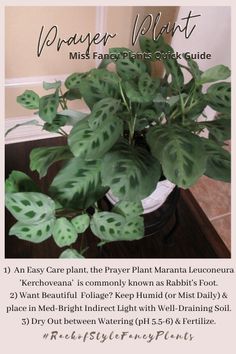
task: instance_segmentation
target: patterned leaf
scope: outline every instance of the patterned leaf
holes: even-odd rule
[[[52,219],[44,221],[34,224],[26,224],[19,222],[18,222],[12,226],[9,232],[9,235],[14,235],[18,237],[20,239],[28,241],[35,243],[39,243],[44,241],[49,238],[52,234],[52,231],[55,221],[54,217]]]
[[[131,102],[144,103],[151,102],[153,97],[143,96],[136,85],[132,82],[126,81],[123,85],[125,93]]]
[[[104,121],[102,125],[98,127],[95,131],[91,129],[87,120],[85,121],[78,122],[71,131],[68,140],[68,144],[71,150],[76,157],[80,157],[86,159],[96,159],[102,157],[115,143],[119,138],[121,134],[122,130],[122,122],[118,117],[110,116]]]
[[[116,73],[111,72],[105,69],[94,69],[88,74],[86,78],[81,81],[79,87],[81,94],[89,108],[92,109],[93,105],[97,102],[104,98],[108,97],[119,98],[119,79]]]
[[[101,126],[110,116],[112,116],[119,110],[121,102],[119,100],[112,98],[108,97],[110,98],[105,98],[94,104],[92,111],[88,118],[89,124],[90,127],[94,130]]]
[[[32,171],[37,171],[39,174],[40,178],[44,177],[47,173],[48,168],[55,162],[58,161],[72,158],[73,156],[68,146],[57,146],[55,147],[42,147],[33,149],[30,154],[30,167]]]
[[[60,247],[68,246],[74,243],[76,240],[78,236],[75,228],[69,220],[64,217],[62,217],[57,219],[54,225],[53,230],[53,237],[55,241],[56,244]]]
[[[143,73],[147,71],[147,66],[141,61],[137,59],[133,59],[126,58],[122,59],[118,59],[116,62],[116,67],[118,75],[121,76],[122,79],[127,80],[133,80],[140,76]]]
[[[164,40],[162,36],[159,37],[158,40],[154,40],[150,38],[144,36],[140,36],[139,39],[139,44],[142,51],[143,52],[149,53],[153,55],[151,55],[151,60],[154,61],[156,60],[156,56],[155,53],[161,49],[164,43]]]
[[[88,228],[90,223],[90,219],[88,215],[89,214],[84,214],[82,215],[81,215],[74,217],[71,221],[75,228],[77,232],[78,233],[82,233]]]
[[[39,97],[34,91],[30,90],[26,90],[22,95],[18,96],[17,97],[17,102],[21,104],[24,108],[31,109],[38,109],[39,107]]]
[[[182,128],[174,126],[170,127],[157,127],[159,126],[150,129],[147,135],[147,141],[151,149],[152,154],[160,160],[165,177],[182,188],[189,188],[205,171],[206,158],[204,148],[201,139],[197,136]]]
[[[52,123],[45,123],[43,127],[43,131],[44,130],[51,132],[58,132],[59,129],[67,123],[68,117],[60,114],[61,115],[57,114],[55,118],[53,119]]]
[[[58,174],[54,179],[51,185],[50,190],[52,194],[63,206],[75,209],[85,209],[92,205],[96,201],[106,194],[107,188],[101,186],[100,166],[101,162],[99,160],[95,160],[85,161],[79,158],[72,158],[66,165]]]
[[[39,188],[34,182],[31,178],[24,173],[20,171],[13,170],[5,182],[5,192],[8,193],[27,192],[39,192],[40,190]]]
[[[82,259],[84,258],[77,250],[73,249],[69,249],[71,248],[64,250],[59,257],[59,258],[64,259],[80,258]]]
[[[139,90],[141,92],[142,96],[150,100],[156,95],[158,87],[160,86],[160,80],[151,78],[151,77],[148,73],[144,73],[140,76],[138,84]]]
[[[103,185],[108,185],[111,189],[113,194],[120,199],[130,201],[139,201],[149,195],[155,188],[161,174],[160,163],[153,157],[152,157],[148,151],[140,147],[134,148],[123,141],[116,144],[113,149],[104,156],[102,163],[102,179]]]
[[[70,90],[71,89],[79,89],[79,86],[82,80],[86,77],[87,73],[74,73],[70,75],[69,76],[65,81],[65,84],[66,88]]]
[[[99,212],[94,214],[91,220],[90,226],[93,233],[103,241],[108,242],[120,240],[122,237],[122,227],[124,226],[125,222],[125,218],[121,215],[110,212]]]
[[[185,59],[187,62],[193,77],[196,82],[200,84],[200,81],[202,72],[200,70],[197,62],[190,58],[187,58],[185,55]]]
[[[213,82],[227,79],[230,75],[231,73],[228,67],[227,67],[223,65],[217,65],[215,66],[210,68],[201,74],[201,84]]]
[[[229,119],[225,118],[219,118],[217,119],[212,121],[201,123],[201,124],[205,125],[209,132],[211,137],[219,141],[220,142],[224,142],[225,140],[229,140],[231,136],[231,123]]]
[[[59,97],[57,91],[56,93],[44,96],[40,98],[39,103],[39,116],[45,121],[49,123],[52,123],[54,118],[56,117],[58,105],[59,105]]]
[[[81,98],[81,94],[79,89],[73,88],[75,89],[70,89],[64,93],[63,97],[68,100],[74,100],[79,99]]]
[[[93,215],[90,225],[92,231],[96,236],[100,238],[103,244],[108,242],[119,241],[128,241],[137,240],[142,238],[144,234],[144,228],[143,219],[139,216],[132,218],[126,219],[121,215],[111,212],[98,212]]]
[[[141,215],[143,213],[143,209],[141,201],[137,202],[130,202],[124,201],[120,201],[113,207],[112,212],[123,215],[123,216],[132,218],[133,217]]]
[[[32,224],[52,219],[54,216],[55,208],[55,204],[53,200],[47,196],[41,193],[33,192],[24,192],[20,193],[6,193],[6,207],[17,220],[24,224]]]
[[[204,174],[209,177],[218,180],[226,182],[230,182],[231,178],[231,162],[230,153],[214,142],[208,139],[206,139],[202,138],[207,155],[206,170]]]
[[[212,85],[208,88],[206,96],[208,104],[210,107],[219,112],[226,113],[230,113],[231,107],[231,84],[227,82],[220,82],[222,83],[217,83]]]

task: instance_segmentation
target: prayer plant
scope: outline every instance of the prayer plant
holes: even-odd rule
[[[173,50],[161,37],[156,41],[141,36],[140,41],[141,53],[149,53],[149,60],[125,48],[113,48],[109,51],[110,59],[103,60],[98,68],[82,73],[74,73],[67,78],[63,87],[60,81],[42,84],[50,93],[42,97],[29,89],[17,98],[17,102],[27,109],[35,110],[42,121],[44,130],[66,136],[67,144],[62,146],[34,148],[30,154],[30,169],[38,172],[40,178],[47,175],[49,166],[60,160],[64,160],[64,164],[49,186],[47,194],[42,193],[32,179],[21,171],[12,171],[6,182],[6,206],[17,221],[11,228],[9,234],[36,243],[42,242],[51,237],[59,247],[66,247],[61,254],[60,258],[84,258],[84,250],[76,250],[73,245],[88,227],[100,240],[100,245],[110,242],[124,240],[128,241],[141,239],[144,235],[143,211],[141,200],[151,194],[162,176],[182,188],[187,189],[203,175],[226,182],[230,182],[230,153],[224,149],[224,142],[230,138],[230,83],[225,81],[230,75],[230,70],[221,64],[202,72],[195,61],[185,55],[186,65],[179,64],[176,59],[168,55],[162,61],[165,73],[162,78],[151,77],[151,62],[156,61],[156,52],[174,54]],[[110,211],[101,210],[100,201],[109,190],[120,200]],[[88,114],[69,109],[69,103],[73,100],[85,100],[89,110]],[[208,105],[216,111],[215,120],[209,121],[203,112]],[[191,77],[187,82],[183,79],[185,70]],[[199,135],[204,129],[208,132],[207,138]],[[65,126],[73,127],[69,133],[65,133]],[[35,120],[24,124],[39,124]]]

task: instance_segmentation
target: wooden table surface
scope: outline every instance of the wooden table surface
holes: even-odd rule
[[[97,248],[98,239],[88,231],[84,234],[83,238],[79,238],[75,245],[77,249],[89,247],[85,258],[230,258],[230,253],[192,194],[187,190],[181,190],[176,210],[178,218],[176,226],[169,239],[161,233],[146,237],[141,240],[129,242],[127,241],[110,243],[102,247]],[[57,258],[64,249],[58,248],[52,238],[51,238],[39,244],[34,244],[27,241],[23,241],[14,236],[8,236],[8,231],[15,221],[8,211],[6,211],[6,219],[5,258]],[[34,180],[39,181],[37,173],[32,173],[29,168],[29,153],[33,147],[62,145],[66,141],[62,138],[51,138],[42,140],[12,144],[6,145],[5,153],[6,178],[12,170],[20,170],[31,176]],[[50,169],[50,174],[39,182],[43,190],[46,190],[56,172],[60,163],[56,163]],[[174,223],[174,220],[169,221]]]

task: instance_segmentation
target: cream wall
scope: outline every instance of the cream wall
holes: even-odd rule
[[[33,112],[25,109],[16,103],[16,97],[26,89],[30,89],[34,90],[39,94],[43,94],[41,82],[45,79],[49,81],[51,80],[65,78],[67,74],[74,72],[83,72],[97,65],[99,61],[93,60],[68,60],[68,48],[62,49],[58,55],[54,46],[46,48],[42,55],[38,58],[36,54],[37,43],[42,24],[48,29],[54,25],[58,25],[59,30],[59,34],[65,38],[76,33],[83,34],[90,32],[93,34],[100,32],[117,33],[116,37],[110,40],[105,48],[100,44],[91,49],[100,52],[107,52],[110,46],[131,47],[131,34],[135,17],[139,12],[141,21],[147,14],[151,13],[155,16],[160,10],[162,13],[161,24],[174,20],[178,11],[178,7],[132,7],[128,6],[112,7],[86,7],[82,6],[70,7],[48,6],[50,7],[25,6],[6,7],[5,19],[6,27],[6,47],[5,51],[6,59],[6,66],[5,70],[6,82],[6,103],[5,116],[8,118],[26,116],[32,116]],[[86,48],[86,44],[79,44],[77,50],[84,52]],[[73,47],[71,51],[77,48]]]

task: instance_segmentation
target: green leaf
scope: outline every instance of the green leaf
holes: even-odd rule
[[[43,127],[43,131],[44,130],[51,132],[58,132],[59,129],[67,123],[67,119],[69,119],[65,116],[57,114],[55,118],[53,119],[52,123],[45,123]]]
[[[125,218],[122,216],[118,214],[110,212],[98,212],[93,215],[93,216],[90,223],[90,227],[93,233],[103,241],[106,242],[119,241],[122,237],[122,228],[125,223]]]
[[[206,168],[205,175],[216,180],[218,180],[226,182],[230,182],[231,178],[231,162],[230,153],[211,140],[202,138],[206,152],[207,156]]]
[[[98,212],[93,215],[90,225],[92,231],[97,237],[101,239],[102,244],[109,242],[118,241],[128,241],[137,240],[143,237],[144,233],[143,219],[139,216],[131,219],[126,219],[121,215],[111,212]]]
[[[123,216],[132,218],[133,217],[141,215],[143,213],[143,209],[141,201],[137,202],[132,202],[134,201],[129,202],[125,201],[118,201],[120,202],[116,203],[112,210],[112,212],[123,215]]]
[[[154,98],[157,92],[157,90],[160,85],[160,80],[158,79],[152,79],[148,73],[144,73],[140,76],[138,84],[139,90],[143,97],[144,97],[150,101]]]
[[[24,224],[32,224],[52,219],[54,217],[55,209],[55,204],[53,200],[49,197],[41,193],[33,192],[19,192],[15,193],[6,193],[6,207],[17,220]]]
[[[63,97],[67,99],[68,100],[74,100],[79,99],[81,98],[81,94],[79,90],[80,89],[73,88],[75,89],[70,89],[64,93]]]
[[[231,84],[227,82],[220,82],[222,83],[217,83],[210,86],[207,91],[206,97],[208,105],[215,110],[219,112],[226,113],[230,113],[231,107]]]
[[[217,65],[215,66],[210,68],[201,74],[201,81],[200,79],[201,84],[213,82],[227,79],[231,74],[231,72],[229,68],[223,65]]]
[[[39,107],[39,97],[34,91],[30,90],[25,90],[23,94],[19,96],[17,96],[17,102],[23,106],[24,108],[31,109],[38,109]]]
[[[31,151],[30,156],[30,169],[33,171],[37,171],[39,174],[40,178],[44,177],[47,173],[48,168],[55,162],[58,161],[72,158],[73,156],[68,146],[66,144],[66,146],[44,147],[36,148]]]
[[[188,66],[189,68],[195,81],[195,82],[200,84],[201,76],[202,72],[200,70],[197,62],[190,58],[186,58],[186,55],[185,58],[186,62],[187,60]]]
[[[83,112],[71,110],[67,109],[68,110],[63,110],[62,112],[58,112],[57,116],[63,115],[61,116],[66,117],[67,117],[66,125],[71,125],[73,126],[88,116],[88,114]]]
[[[126,58],[122,59],[118,59],[116,62],[116,66],[117,72],[120,77],[125,80],[133,80],[140,76],[143,73],[147,71],[147,67],[144,62],[141,61],[137,59],[133,59]]]
[[[11,132],[17,128],[23,126],[32,125],[37,126],[41,126],[37,120],[31,120],[20,124],[17,124],[11,128],[8,129],[5,134],[5,137]]]
[[[61,81],[56,81],[52,83],[49,83],[44,81],[43,84],[43,88],[46,90],[55,89],[59,89],[61,86]]]
[[[90,218],[89,218],[88,214],[82,214],[84,215],[79,215],[73,218],[71,221],[75,228],[77,232],[77,233],[81,233],[85,232],[85,231],[89,226],[90,222]]]
[[[95,160],[85,161],[80,158],[74,158],[68,162],[64,168],[62,168],[58,174],[54,179],[51,185],[50,190],[51,194],[64,206],[69,208],[78,209],[85,209],[92,205],[96,201],[105,195],[107,188],[101,186],[101,181],[100,168],[101,163],[99,160]]]
[[[58,105],[59,105],[59,97],[57,91],[56,93],[44,96],[40,98],[39,103],[39,116],[45,121],[49,123],[52,123],[54,118],[56,117]]]
[[[155,53],[161,49],[164,43],[164,40],[162,36],[159,37],[158,40],[154,40],[150,38],[144,36],[140,36],[139,39],[139,44],[142,51],[143,52],[152,54],[151,55],[151,59],[152,61],[156,61],[156,58]]]
[[[98,127],[95,131],[90,128],[88,121],[82,121],[77,123],[71,131],[68,138],[68,144],[71,150],[76,157],[80,157],[86,159],[96,159],[102,157],[115,143],[119,138],[121,134],[123,125],[121,120],[118,117],[110,116],[104,121],[102,125]]]
[[[102,179],[103,185],[106,185],[110,187],[113,194],[120,199],[128,201],[139,201],[153,192],[159,179],[161,174],[161,170],[159,162],[146,150],[140,147],[133,147],[128,145],[125,141],[121,141],[116,144],[112,150],[105,155],[102,161]]]
[[[85,77],[86,79],[87,73],[74,73],[70,75],[69,75],[67,79],[65,80],[65,84],[66,88],[70,90],[73,89],[79,89],[79,86],[81,82]]]
[[[79,258],[83,259],[84,258],[77,250],[69,248],[69,249],[64,250],[60,255],[59,258],[62,259],[66,259]]]
[[[94,130],[101,126],[109,117],[114,115],[119,109],[121,104],[120,100],[119,100],[109,97],[110,98],[105,98],[94,104],[92,111],[88,118],[89,126]]]
[[[18,222],[12,226],[9,232],[9,235],[14,235],[18,237],[20,239],[28,241],[35,243],[39,243],[44,241],[49,238],[52,234],[52,231],[55,221],[54,217],[53,219],[43,221],[35,224],[26,224],[19,222]]]
[[[135,217],[129,218],[126,219],[126,222],[122,230],[123,238],[123,240],[130,240],[130,241],[134,240],[138,240],[144,237],[144,222],[142,217],[138,216]]]
[[[56,244],[60,247],[69,246],[74,243],[77,239],[78,236],[75,228],[69,220],[64,217],[62,217],[57,219],[54,225],[53,230],[53,237]]]
[[[8,193],[27,192],[39,192],[40,190],[39,188],[34,182],[31,178],[24,173],[20,171],[13,170],[5,182],[5,192]]]
[[[187,130],[176,126],[166,127],[168,126],[160,127],[157,126],[150,129],[147,135],[147,141],[154,156],[160,160],[165,177],[180,187],[186,189],[196,182],[199,177],[205,172],[206,159],[205,152],[201,139]]]
[[[117,98],[119,97],[119,79],[116,73],[111,72],[105,69],[94,69],[88,74],[86,78],[81,81],[79,87],[81,94],[89,108],[92,109],[93,105],[97,102],[104,98],[110,97]]]
[[[201,123],[203,122],[199,123],[205,125],[209,132],[211,137],[215,139],[220,142],[224,142],[225,140],[229,140],[231,137],[231,123],[229,119],[225,118],[219,118],[217,119],[212,121]]]
[[[152,101],[152,97],[144,96],[141,93],[138,89],[138,88],[133,82],[125,81],[123,85],[125,93],[131,102],[135,102],[140,103],[150,102]]]

